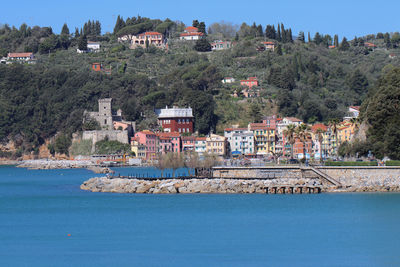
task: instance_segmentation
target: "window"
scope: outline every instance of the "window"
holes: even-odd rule
[[[187,128],[187,132],[189,132],[189,128]]]
[[[104,124],[107,124],[107,119],[105,119],[104,122]]]

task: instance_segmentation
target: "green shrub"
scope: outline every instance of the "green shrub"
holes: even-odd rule
[[[360,161],[361,162],[355,161],[349,161],[345,162],[335,161],[326,161],[325,164],[325,166],[377,166],[377,162],[375,161],[368,162],[364,162]]]
[[[391,161],[386,161],[385,164],[387,166],[400,166],[400,161],[398,160],[389,160]]]

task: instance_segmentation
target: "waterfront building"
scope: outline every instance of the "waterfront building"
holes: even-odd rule
[[[227,152],[227,144],[226,137],[214,134],[212,134],[206,138],[206,152],[212,154],[210,153],[215,154],[222,157],[226,156]]]
[[[161,132],[156,134],[158,138],[159,144],[158,148],[158,152],[164,154],[168,152],[172,152],[179,153],[182,151],[181,137],[179,133],[175,132]]]
[[[135,137],[138,143],[144,146],[145,146],[145,159],[147,160],[154,159],[156,158],[156,154],[158,151],[158,143],[156,134],[153,132],[148,130],[144,130],[140,132],[135,133]]]
[[[146,159],[146,147],[145,145],[140,143],[138,138],[132,136],[130,144],[131,146],[131,151],[134,153],[135,157],[142,159]]]
[[[254,139],[253,132],[247,130],[249,129],[246,128],[226,128],[224,131],[224,135],[227,139],[228,144],[229,142],[229,146],[230,154],[233,155],[244,155],[253,154],[254,152]]]
[[[171,108],[165,107],[165,109],[155,110],[158,115],[158,120],[159,124],[163,129],[164,132],[193,133],[193,114],[191,108],[180,108],[175,106]]]
[[[276,128],[270,127],[263,123],[250,123],[248,126],[248,130],[252,132],[253,132],[254,138],[254,142],[255,144],[254,149],[257,155],[270,155],[274,153],[275,153],[276,141]]]
[[[195,147],[196,137],[192,136],[183,136],[181,137],[182,143],[182,151],[186,152],[187,151],[195,151]]]
[[[195,152],[198,153],[199,156],[202,156],[206,151],[206,137],[196,137],[195,140]]]

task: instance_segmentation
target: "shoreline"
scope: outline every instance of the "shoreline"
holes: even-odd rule
[[[124,193],[149,194],[194,194],[198,193],[203,194],[304,194],[327,193],[345,193],[368,192],[400,192],[400,185],[392,186],[383,185],[367,186],[349,186],[343,187],[331,186],[321,183],[319,179],[307,178],[298,179],[296,178],[274,179],[255,180],[249,179],[225,179],[221,178],[183,179],[168,179],[152,180],[118,178],[98,177],[94,177],[82,183],[80,189],[95,192]]]

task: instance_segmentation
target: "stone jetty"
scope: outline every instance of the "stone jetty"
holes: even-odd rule
[[[99,177],[89,179],[82,184],[80,188],[84,190],[88,190],[94,192],[134,193],[159,194],[173,194],[180,193],[184,194],[197,193],[243,194],[258,193],[263,194],[271,193],[270,194],[286,193],[290,194],[320,193],[323,186],[317,179],[297,179],[261,180],[239,179],[171,179],[149,180],[137,179],[115,178]]]

